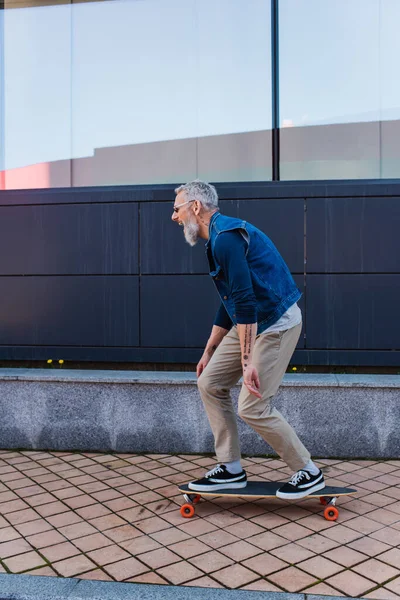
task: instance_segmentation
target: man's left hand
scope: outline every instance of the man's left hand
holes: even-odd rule
[[[247,388],[251,394],[255,395],[256,397],[261,398],[261,394],[259,390],[260,388],[260,383],[258,373],[256,368],[253,364],[248,364],[248,366],[243,368],[243,376],[244,384]]]

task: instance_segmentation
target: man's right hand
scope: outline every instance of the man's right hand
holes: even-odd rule
[[[197,365],[196,371],[197,377],[201,377],[200,376],[209,362],[211,358],[211,356],[207,353],[205,351],[199,362]]]

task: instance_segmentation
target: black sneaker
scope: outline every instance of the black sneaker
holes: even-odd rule
[[[298,499],[309,495],[324,488],[325,484],[323,473],[319,470],[318,475],[313,475],[309,472],[305,470],[300,470],[293,475],[289,482],[283,485],[276,493],[277,497],[290,500],[294,499]]]
[[[188,486],[190,490],[206,492],[208,491],[213,492],[214,490],[231,489],[244,488],[247,484],[247,477],[245,471],[243,470],[238,474],[231,474],[227,469],[225,465],[217,465],[215,468],[206,473],[205,477],[203,478],[189,483]]]

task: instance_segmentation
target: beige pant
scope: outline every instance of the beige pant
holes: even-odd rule
[[[256,338],[253,355],[253,362],[259,373],[261,399],[253,396],[243,384],[240,394],[238,410],[239,416],[263,438],[287,464],[294,471],[302,469],[310,459],[310,454],[304,446],[293,429],[279,412],[271,406],[271,401],[278,389],[295,348],[301,332],[301,324],[285,331],[261,334]],[[236,417],[230,397],[230,390],[242,376],[241,354],[240,343],[237,328],[233,327],[220,344],[209,363],[198,380],[198,386],[215,440],[215,452],[219,463],[226,463],[240,459],[240,449]]]

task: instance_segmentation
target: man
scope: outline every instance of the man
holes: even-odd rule
[[[215,452],[219,464],[202,478],[189,484],[190,489],[196,491],[211,491],[230,488],[244,488],[247,484],[247,478],[242,466],[236,418],[230,397],[230,390],[242,376],[244,381],[239,398],[239,416],[257,432],[277,453],[295,473],[290,480],[278,490],[277,497],[296,500],[325,487],[323,475],[292,428],[278,411],[270,405],[278,389],[297,343],[302,327],[302,317],[297,302],[301,295],[285,263],[274,245],[266,235],[248,222],[219,213],[217,192],[212,185],[198,180],[177,187],[172,220],[182,226],[186,241],[193,247],[201,237],[205,240],[210,274],[222,299],[207,345],[197,366],[198,386],[215,440]]]

